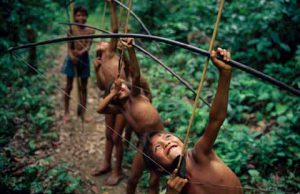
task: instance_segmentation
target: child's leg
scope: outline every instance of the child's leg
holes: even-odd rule
[[[86,107],[87,101],[87,92],[88,78],[81,78],[81,87],[82,101],[81,103],[84,108],[83,107],[81,113],[82,113],[85,120],[87,122],[91,121],[91,119],[87,119],[85,116],[85,114],[87,106]]]
[[[99,166],[99,167],[92,170],[91,175],[95,176],[103,174],[109,172],[111,169],[111,159],[113,147],[112,134],[113,133],[111,129],[114,125],[114,115],[106,114],[105,117],[106,130],[105,131],[106,138],[105,147],[105,156],[103,164]]]
[[[136,189],[137,184],[139,179],[142,175],[142,174],[144,167],[144,163],[142,155],[140,151],[142,151],[142,149],[140,148],[138,148],[139,150],[136,154],[133,161],[131,171],[130,177],[129,177],[127,185],[127,194],[134,194]]]
[[[64,97],[65,112],[64,115],[64,122],[68,122],[70,120],[69,109],[70,95],[72,90],[73,82],[73,77],[68,77],[67,75],[66,80],[67,84],[66,85]]]
[[[124,147],[126,150],[129,146],[129,142],[131,138],[132,132],[132,128],[130,126],[126,126],[125,131],[125,138]]]
[[[104,184],[112,186],[118,184],[119,181],[123,178],[122,173],[122,168],[123,150],[122,135],[124,128],[126,124],[125,118],[121,114],[117,114],[115,119],[114,128],[115,131],[112,132],[113,142],[115,149],[116,165],[112,172],[111,177],[110,175]]]

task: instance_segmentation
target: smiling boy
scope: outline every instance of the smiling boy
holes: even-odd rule
[[[76,76],[80,77],[80,83],[81,87],[79,93],[80,91],[82,96],[80,104],[84,107],[86,107],[87,99],[87,89],[88,79],[90,75],[90,65],[88,52],[91,46],[92,42],[90,39],[84,39],[80,40],[73,41],[68,43],[68,56],[66,57],[62,71],[66,76],[66,80],[67,82],[65,90],[64,102],[65,106],[64,121],[66,124],[70,119],[69,105],[70,103],[70,94],[72,90],[74,77]],[[87,21],[88,13],[86,8],[82,6],[77,6],[74,10],[74,21],[81,24],[85,24]],[[69,36],[90,35],[95,33],[93,29],[86,28],[83,26],[72,26],[68,33],[68,37]],[[83,108],[78,111],[85,119],[86,122],[91,120],[84,117],[85,109],[87,108]]]
[[[173,174],[168,182],[168,193],[200,194],[216,194],[220,193],[225,194],[239,194],[243,193],[240,181],[234,173],[224,163],[216,154],[213,150],[213,146],[221,126],[226,117],[227,111],[228,97],[231,74],[231,67],[222,61],[217,59],[217,54],[222,56],[223,60],[228,61],[230,60],[230,53],[224,49],[218,48],[217,51],[213,51],[211,54],[211,59],[219,71],[219,79],[217,91],[210,110],[208,123],[202,136],[192,149],[186,152],[183,159],[185,165],[184,169],[185,173],[184,177],[177,176]],[[179,138],[168,132],[154,132],[147,135],[144,147],[144,153],[152,158],[156,162],[162,166],[159,167],[151,160],[147,157],[144,158],[149,169],[162,172],[166,169],[172,172],[177,165],[177,161],[183,150],[183,143]]]
[[[110,86],[110,92],[100,103],[97,111],[100,113],[113,114],[121,113],[125,118],[128,124],[138,136],[139,140],[141,140],[144,133],[154,131],[162,131],[164,128],[163,123],[156,108],[151,103],[148,92],[145,86],[146,81],[142,77],[134,48],[133,47],[133,39],[128,38],[121,41],[122,44],[127,46],[129,55],[130,62],[129,69],[131,77],[131,82],[119,78]],[[141,143],[139,142],[138,150],[133,160],[131,172],[127,186],[127,194],[134,194],[138,181],[142,174],[144,167],[144,162],[143,160]],[[149,193],[154,194],[158,193],[159,179],[157,173],[150,171]]]
[[[104,161],[98,165],[91,171],[91,175],[96,176],[111,172],[111,173],[105,181],[105,185],[112,186],[117,185],[123,177],[122,169],[123,151],[123,147],[121,137],[116,134],[118,134],[122,134],[125,126],[126,126],[126,122],[122,114],[105,114],[105,140]],[[127,80],[129,76],[126,74],[124,60],[120,60],[117,48],[118,42],[118,38],[111,38],[110,42],[101,42],[96,45],[96,58],[94,62],[95,72],[96,76],[97,84],[100,90],[109,92],[109,88],[118,75],[123,79]],[[111,18],[111,31],[114,33],[118,33],[118,29],[116,11],[116,6],[114,1],[109,1],[110,6]],[[115,149],[115,156],[116,160],[115,165],[112,165],[112,159],[113,149]],[[119,62],[123,68],[119,69]],[[114,133],[111,129],[115,130],[118,133]]]

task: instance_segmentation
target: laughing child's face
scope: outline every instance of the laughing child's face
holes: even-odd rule
[[[177,137],[170,133],[169,133],[161,132],[163,133],[158,133],[151,137],[151,143],[152,147],[151,147],[154,158],[162,165],[164,166],[168,166],[172,165],[173,161],[180,155],[181,155],[183,148],[183,144],[181,140]]]

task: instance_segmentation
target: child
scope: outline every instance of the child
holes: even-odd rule
[[[90,72],[89,59],[88,52],[91,46],[92,42],[91,40],[86,39],[84,40],[78,40],[68,43],[68,55],[65,60],[63,68],[63,72],[66,76],[67,85],[66,85],[64,101],[65,106],[64,121],[66,124],[70,119],[69,107],[70,97],[69,98],[72,88],[73,83],[73,79],[76,75],[80,77],[80,83],[81,87],[79,92],[82,98],[80,104],[84,107],[86,107],[87,97],[87,91],[88,77],[90,76]],[[74,21],[81,24],[85,24],[87,19],[88,13],[85,7],[79,6],[74,9]],[[72,26],[67,36],[87,35],[94,34],[94,30],[84,27]],[[84,118],[85,108],[81,108],[81,113]],[[86,121],[90,120],[85,118],[85,122]]]
[[[128,49],[130,61],[130,65],[129,69],[132,81],[130,86],[125,80],[121,79],[116,80],[111,87],[110,92],[103,100],[99,105],[98,112],[101,113],[121,113],[125,118],[129,126],[131,126],[134,131],[140,140],[145,132],[158,131],[162,131],[164,127],[163,128],[163,123],[157,111],[150,102],[141,89],[143,86],[139,67],[134,49],[132,46],[132,39],[127,39],[122,43],[128,46]],[[135,192],[136,186],[144,168],[144,163],[143,161],[141,144],[139,142],[138,151],[134,158],[132,166],[131,174],[128,181],[127,190],[127,194],[132,194]],[[155,172],[150,172],[150,193],[158,193],[159,177]]]
[[[218,48],[216,52],[212,50],[211,57],[212,61],[219,70],[219,81],[217,91],[213,101],[209,116],[209,121],[203,135],[195,145],[192,150],[187,151],[183,159],[183,171],[185,171],[185,176],[181,177],[172,175],[170,180],[168,182],[168,193],[180,193],[181,189],[183,194],[196,194],[200,193],[211,194],[215,194],[219,193],[226,194],[239,194],[243,193],[240,182],[236,175],[231,171],[215,153],[213,150],[213,145],[217,137],[220,128],[226,116],[228,100],[228,94],[231,76],[231,67],[217,58],[218,53],[225,61],[229,61],[230,57],[230,53],[223,49]],[[144,153],[150,157],[164,168],[159,167],[146,157],[145,160],[148,168],[152,170],[163,171],[163,169],[167,169],[172,172],[177,165],[179,156],[181,155],[183,147],[181,140],[172,134],[167,132],[156,132],[147,135],[144,147]],[[182,171],[182,167],[178,170]]]
[[[118,76],[124,80],[131,80],[131,75],[128,69],[129,65],[126,55],[123,55],[123,60],[120,60],[120,56],[117,54],[118,38],[112,38],[110,43],[106,42],[102,42],[97,45],[97,57],[95,61],[95,69],[98,86],[102,91],[106,91],[105,97],[110,91],[109,88]],[[116,150],[116,164],[110,176],[105,180],[105,184],[111,186],[116,185],[121,180],[123,176],[121,167],[123,155],[123,145],[122,140],[120,136],[123,132],[124,129],[127,124],[122,114],[105,114],[106,133],[105,154],[104,163],[96,168],[92,170],[91,174],[94,176],[100,175],[111,171],[111,157],[114,146]],[[110,1],[112,32],[117,33],[118,29],[115,4],[114,1]],[[146,80],[141,77],[141,86],[144,92],[151,101],[151,95],[149,86]],[[119,62],[122,68],[119,69]]]
[[[111,164],[111,157],[114,146],[116,150],[116,164],[110,176],[105,180],[105,184],[111,186],[116,185],[121,180],[123,176],[121,167],[123,155],[123,146],[122,142],[121,137],[115,133],[110,129],[114,129],[118,134],[122,134],[124,128],[126,124],[124,117],[120,114],[105,114],[105,122],[106,128],[105,133],[106,137],[105,148],[105,152],[104,163],[100,165],[92,170],[91,175],[96,176],[112,171]],[[95,62],[94,61],[97,84],[100,90],[109,92],[107,88],[111,85],[118,75],[122,78],[126,80],[128,79],[128,75],[125,74],[124,67],[124,61],[120,59],[119,55],[117,54],[117,50],[118,38],[112,38],[110,42],[101,42],[97,44],[96,49],[97,54]],[[116,7],[114,1],[110,1],[111,21],[112,33],[118,33],[118,29],[116,13]],[[123,68],[119,69],[119,62]]]

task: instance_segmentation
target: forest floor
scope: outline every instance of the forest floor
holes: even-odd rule
[[[59,135],[59,140],[57,144],[54,156],[55,160],[69,163],[69,168],[72,173],[80,176],[86,186],[84,187],[85,193],[103,193],[107,194],[124,193],[126,190],[127,179],[130,172],[130,165],[125,166],[123,161],[123,172],[125,176],[118,185],[113,187],[105,186],[104,183],[105,179],[110,175],[110,173],[96,177],[90,175],[91,170],[102,162],[104,158],[105,134],[104,116],[97,113],[96,108],[100,98],[100,93],[95,83],[90,78],[88,86],[88,94],[87,117],[91,117],[92,121],[88,123],[84,123],[84,130],[82,127],[81,119],[76,115],[77,109],[77,87],[74,79],[73,89],[71,95],[70,107],[71,119],[66,125],[63,121],[64,106],[63,101],[64,95],[62,91],[58,91],[55,96],[56,104],[56,128]],[[59,87],[64,88],[66,83],[64,75],[60,72],[66,52],[62,48],[61,54],[55,61],[56,64],[54,68],[49,71],[49,76],[58,76],[59,82]],[[138,188],[136,193],[143,193],[143,191]],[[91,71],[93,69],[92,62],[91,64]]]

